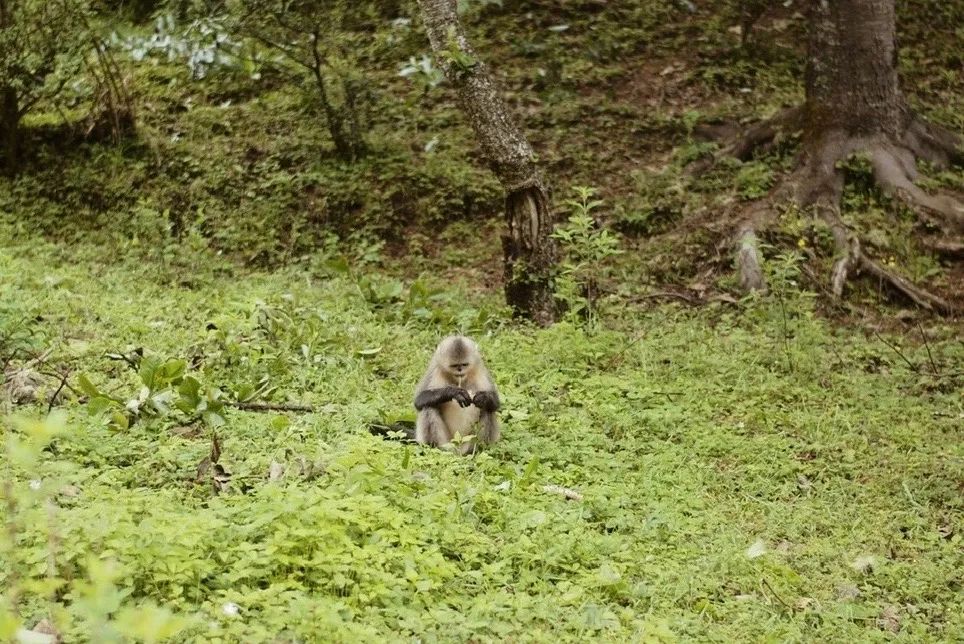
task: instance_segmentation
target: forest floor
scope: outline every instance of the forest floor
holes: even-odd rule
[[[900,335],[833,328],[814,315],[810,297],[611,311],[605,326],[589,331],[564,322],[542,331],[511,324],[491,302],[449,286],[402,282],[375,274],[325,276],[305,269],[247,270],[199,250],[192,268],[135,257],[113,259],[103,246],[78,243],[69,248],[19,234],[6,224],[0,230],[0,301],[9,376],[20,373],[18,416],[43,415],[56,391],[55,409],[67,412],[58,436],[37,461],[5,470],[8,483],[24,491],[9,522],[19,546],[4,556],[19,579],[43,579],[51,561],[71,592],[52,605],[30,591],[21,600],[28,626],[49,613],[71,642],[83,634],[180,632],[179,638],[209,641],[600,641],[934,641],[959,641],[964,635],[961,583],[964,456],[961,390],[964,349],[953,327],[935,323]],[[469,459],[371,436],[369,421],[410,417],[412,393],[440,329],[456,323],[476,335],[504,396],[503,441]],[[224,409],[222,423],[201,423],[199,409],[177,410],[189,379],[225,398],[311,405],[313,413]],[[129,427],[95,397],[140,401]],[[118,617],[118,606],[140,606],[151,620]],[[198,466],[211,455],[213,426],[219,439],[218,468]],[[118,564],[112,574],[87,561],[89,553]],[[566,498],[548,485],[570,488],[579,498]]]
[[[20,227],[68,243],[77,238],[154,249],[156,256],[174,253],[179,239],[208,247],[254,268],[313,263],[347,247],[360,256],[381,252],[379,269],[412,279],[429,272],[495,294],[500,287],[501,188],[481,163],[474,138],[445,85],[429,90],[399,76],[399,66],[427,51],[423,33],[408,26],[393,34],[396,46],[361,72],[376,92],[367,139],[372,153],[350,165],[333,158],[322,116],[298,83],[268,71],[256,82],[234,70],[213,70],[202,80],[187,79],[184,67],[155,59],[128,69],[137,109],[138,132],[116,145],[83,134],[78,110],[38,112],[24,121],[34,140],[30,166],[12,186],[0,179],[0,209],[18,216]],[[602,204],[591,214],[620,236],[626,255],[608,261],[612,279],[602,281],[602,293],[628,300],[666,289],[689,294],[701,301],[737,292],[731,236],[742,211],[768,193],[794,165],[796,133],[743,161],[724,158],[696,177],[690,164],[713,153],[719,142],[707,139],[710,132],[734,131],[801,102],[805,22],[797,4],[787,3],[762,15],[743,48],[730,2],[715,0],[686,11],[682,3],[611,4],[585,1],[543,12],[486,5],[466,15],[467,28],[544,164],[560,222],[569,215],[574,186],[592,186]],[[963,263],[920,242],[933,233],[901,205],[878,191],[867,159],[848,160],[841,218],[862,237],[865,251],[883,266],[964,308]],[[960,35],[950,27],[964,20],[959,4],[915,0],[900,5],[900,72],[908,100],[917,112],[959,134],[964,133],[964,75],[960,75]],[[854,323],[877,323],[913,305],[870,276],[850,282],[842,302],[834,302],[826,287],[835,254],[829,229],[804,213],[789,212],[761,240],[766,259],[793,252],[806,260],[798,282],[820,295],[822,313]],[[964,171],[921,167],[924,188],[964,191]]]
[[[700,126],[751,121],[800,102],[802,20],[794,2],[763,17],[749,48],[740,48],[728,2],[684,3],[604,3],[586,0],[543,11],[490,7],[467,14],[467,26],[544,161],[564,223],[573,186],[594,186],[602,203],[593,213],[626,252],[590,268],[601,289],[596,323],[571,318],[542,331],[511,320],[501,303],[500,188],[478,162],[473,138],[444,87],[425,93],[398,76],[398,66],[428,47],[419,33],[404,33],[373,74],[381,103],[369,136],[374,153],[349,166],[332,158],[320,116],[292,82],[219,72],[193,82],[173,63],[128,65],[138,108],[138,135],[118,144],[84,139],[59,110],[29,116],[34,157],[16,181],[0,180],[0,409],[6,449],[0,458],[6,540],[0,541],[0,580],[15,591],[25,628],[47,616],[69,640],[304,641],[910,641],[964,641],[964,421],[962,320],[915,310],[869,280],[856,281],[839,303],[820,290],[830,265],[809,255],[827,235],[791,212],[766,242],[771,293],[739,298],[726,241],[734,212],[766,194],[793,160],[792,139],[746,162],[725,160],[697,179],[685,167],[714,148],[698,136]],[[468,459],[371,436],[369,422],[411,418],[414,387],[440,335],[457,328],[476,337],[504,398],[502,442]],[[959,75],[961,3],[916,0],[900,4],[901,72],[913,106],[958,133],[964,131],[964,76]],[[852,161],[842,215],[866,236],[868,252],[953,301],[964,302],[963,265],[922,249],[915,220],[876,190],[865,163]],[[924,169],[928,188],[964,189],[964,172]],[[0,605],[0,639],[17,626]],[[255,401],[278,409],[243,409]]]

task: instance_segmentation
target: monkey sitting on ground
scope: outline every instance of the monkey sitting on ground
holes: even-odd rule
[[[445,338],[440,342],[416,391],[414,406],[418,412],[415,431],[415,442],[440,447],[450,443],[457,433],[463,437],[474,434],[479,443],[492,444],[500,439],[500,430],[496,412],[500,406],[499,395],[474,341],[467,337],[457,335]],[[475,451],[475,442],[462,443],[459,449],[461,454],[469,454]]]

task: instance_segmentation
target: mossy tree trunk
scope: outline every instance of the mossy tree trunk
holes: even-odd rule
[[[418,0],[432,48],[447,79],[456,90],[461,106],[475,133],[485,158],[499,179],[505,191],[505,216],[508,230],[503,239],[504,265],[504,287],[506,300],[516,313],[541,325],[551,324],[555,317],[553,278],[557,262],[557,248],[551,235],[554,224],[548,187],[536,162],[533,150],[507,108],[485,66],[477,57],[465,35],[458,17],[456,0]]]
[[[856,231],[846,226],[838,214],[845,176],[838,163],[857,153],[869,157],[876,181],[883,191],[908,206],[946,238],[959,238],[964,229],[964,207],[952,194],[929,194],[916,185],[918,158],[942,167],[964,160],[959,137],[919,117],[910,108],[900,88],[897,66],[895,0],[808,0],[809,34],[805,84],[806,102],[748,130],[746,136],[730,145],[728,152],[747,160],[758,146],[769,144],[781,130],[803,132],[801,155],[796,170],[773,191],[769,203],[788,196],[803,208],[809,208],[830,226],[837,250],[831,278],[832,293],[839,298],[850,275],[863,272],[925,308],[946,311],[951,308],[945,300],[915,285],[896,272],[873,260],[863,249]],[[740,283],[746,290],[765,289],[761,257],[756,240],[758,231],[776,218],[775,209],[766,204],[752,206],[738,226],[735,242]]]

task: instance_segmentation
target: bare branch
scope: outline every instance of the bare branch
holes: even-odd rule
[[[904,295],[923,308],[943,313],[951,313],[956,309],[945,300],[915,285],[907,279],[888,269],[865,255],[861,254],[860,259],[860,267],[864,270]]]
[[[253,411],[257,412],[268,411],[286,411],[308,413],[313,413],[317,410],[310,405],[297,403],[277,403],[249,402],[238,402],[230,401],[225,403],[228,406],[245,411]]]

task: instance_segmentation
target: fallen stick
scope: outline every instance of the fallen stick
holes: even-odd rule
[[[582,500],[582,494],[575,490],[568,488],[552,484],[542,486],[542,490],[549,493],[559,494],[570,500]]]
[[[316,411],[313,406],[299,403],[277,403],[249,402],[242,402],[226,401],[224,405],[245,411],[254,411],[258,412],[267,411],[288,411],[306,413],[312,413]]]

